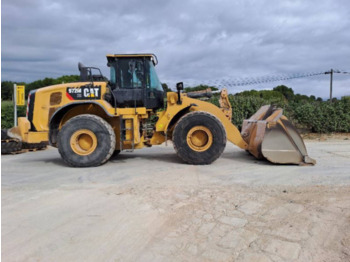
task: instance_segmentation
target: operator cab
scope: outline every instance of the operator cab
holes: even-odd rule
[[[113,106],[118,107],[145,107],[148,109],[158,109],[164,107],[164,92],[155,70],[155,66],[157,63],[157,59],[155,55],[151,54],[118,55],[117,55],[107,55],[108,64],[106,65],[110,67],[110,84],[112,92],[112,98],[111,96]]]

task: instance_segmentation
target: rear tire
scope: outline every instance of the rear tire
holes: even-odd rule
[[[7,134],[8,129],[2,129],[1,132],[1,154],[9,154],[17,152],[22,150],[22,142],[17,139],[12,138]]]
[[[39,150],[46,149],[48,144],[47,142],[33,143],[27,143],[23,142],[22,144],[22,148],[24,149],[33,150]]]
[[[12,139],[13,140],[1,141],[1,154],[9,154],[17,152],[22,150],[22,143],[20,141]]]
[[[120,153],[122,151],[118,150],[115,150],[112,155],[112,157],[117,157]]]
[[[226,145],[226,132],[221,122],[213,115],[205,112],[196,111],[187,114],[180,119],[174,128],[173,137],[173,142],[176,153],[184,162],[195,165],[201,165],[210,164],[220,157]]]
[[[110,124],[100,117],[96,116],[97,115],[84,114],[72,118],[63,126],[58,135],[58,149],[61,156],[68,165],[75,167],[89,167],[98,166],[106,162],[110,158],[114,151],[116,142],[115,134]]]
[[[11,139],[11,137],[9,137],[7,133],[8,129],[2,129],[1,132],[1,140],[4,140]]]

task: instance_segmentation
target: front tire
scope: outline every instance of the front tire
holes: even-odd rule
[[[184,162],[195,165],[201,165],[210,164],[220,157],[226,145],[226,132],[221,122],[213,115],[205,112],[197,111],[186,114],[180,119],[174,128],[173,137],[173,142],[176,153]]]
[[[89,167],[98,166],[106,162],[110,158],[114,151],[116,142],[115,134],[110,124],[100,117],[96,116],[97,115],[84,114],[72,118],[63,126],[58,135],[58,149],[61,156],[68,165],[75,167]]]

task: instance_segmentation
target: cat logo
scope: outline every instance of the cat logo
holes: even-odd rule
[[[99,93],[100,89],[98,88],[85,88],[83,91],[83,96],[86,98],[92,98],[99,97]]]
[[[97,99],[101,99],[101,86],[97,86],[85,85],[86,86],[74,87],[67,87],[66,94],[67,98],[70,100],[80,100]]]

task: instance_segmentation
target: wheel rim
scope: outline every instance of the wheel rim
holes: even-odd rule
[[[91,154],[96,149],[97,145],[97,138],[95,134],[91,131],[86,129],[82,129],[73,133],[70,140],[70,144],[72,149],[76,154],[85,156]]]
[[[209,149],[213,142],[213,137],[211,131],[207,128],[203,126],[196,126],[191,129],[190,130],[187,135],[187,143],[190,148],[195,151],[200,152],[207,151],[205,150]]]

